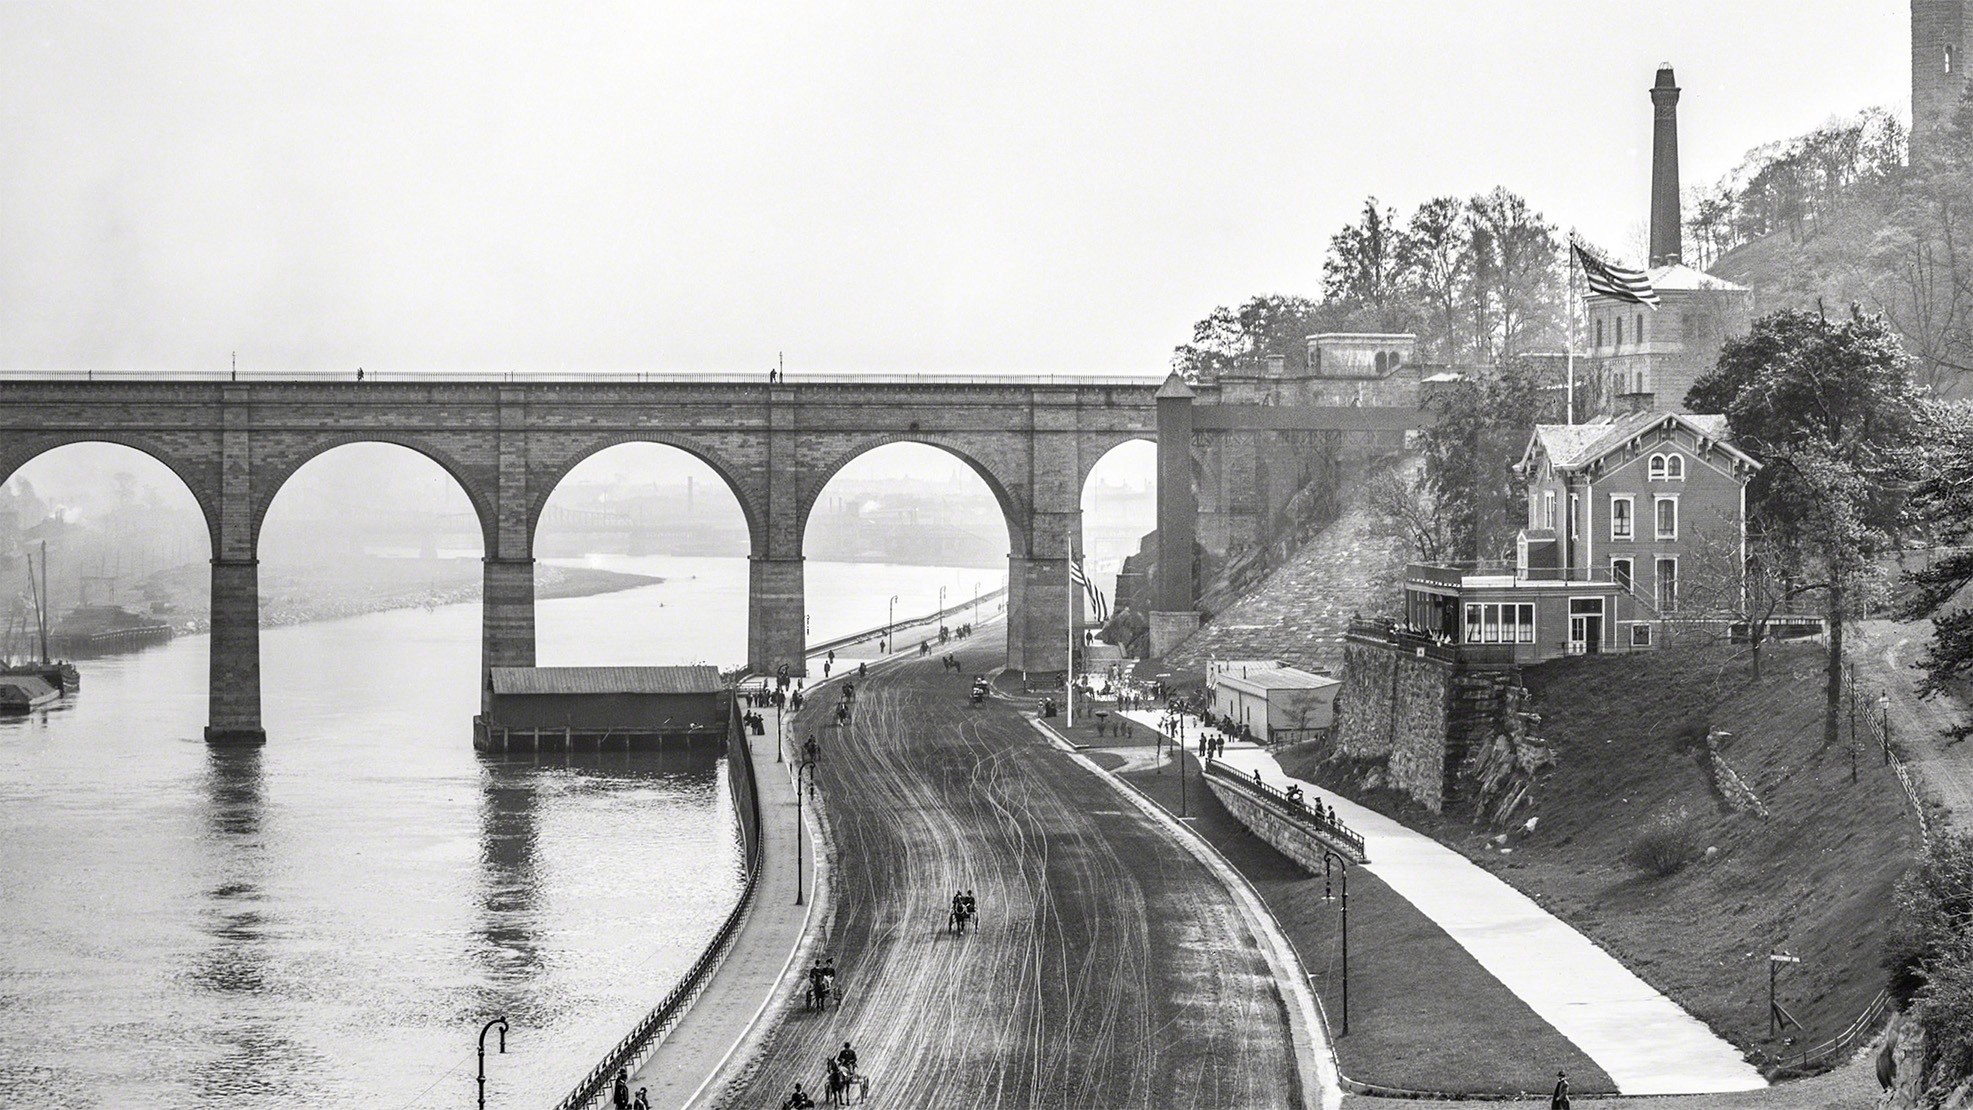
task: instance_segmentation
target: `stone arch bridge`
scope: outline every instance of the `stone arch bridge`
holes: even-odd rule
[[[203,511],[211,539],[211,666],[208,741],[261,742],[257,538],[267,510],[287,479],[310,459],[354,441],[395,443],[430,457],[452,475],[473,505],[484,541],[483,668],[535,663],[533,538],[551,492],[573,466],[608,446],[644,442],[674,446],[704,461],[725,480],[745,516],[750,534],[749,667],[804,669],[803,537],[808,514],[831,476],[865,451],[894,441],[929,444],[955,455],[980,476],[1000,504],[1010,535],[1007,666],[1020,672],[1064,670],[1073,604],[1066,563],[1081,544],[1080,498],[1089,471],[1112,447],[1136,438],[1160,443],[1159,524],[1185,558],[1162,560],[1155,592],[1167,637],[1192,625],[1192,538],[1205,519],[1208,548],[1222,555],[1254,530],[1240,521],[1267,511],[1227,444],[1284,430],[1407,426],[1406,410],[1300,410],[1193,404],[1192,392],[1176,379],[1008,378],[804,378],[790,382],[692,377],[493,378],[201,380],[133,373],[0,380],[0,483],[42,452],[77,441],[122,443],[158,459],[183,481]]]

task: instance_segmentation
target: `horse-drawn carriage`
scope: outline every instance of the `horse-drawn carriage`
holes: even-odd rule
[[[835,1058],[830,1058],[827,1063],[828,1074],[825,1086],[825,1096],[827,1104],[833,1106],[844,1106],[867,1100],[870,1080],[868,1075],[860,1071],[852,1064],[842,1064]]]
[[[972,706],[977,707],[981,705],[989,693],[989,685],[983,677],[975,680],[971,689],[970,702]]]
[[[804,991],[804,1008],[810,1010],[819,1010],[826,1009],[832,1001],[840,1005],[840,992],[836,985],[836,978],[832,968],[818,972],[811,973]]]

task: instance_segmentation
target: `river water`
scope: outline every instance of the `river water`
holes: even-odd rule
[[[208,656],[203,636],[85,665],[82,693],[54,710],[0,722],[0,1106],[293,1107],[469,1106],[475,1095],[474,1037],[484,1020],[503,1013],[512,1024],[505,1054],[487,1059],[489,1105],[550,1106],[676,980],[737,896],[742,873],[726,778],[713,751],[544,758],[478,756],[469,745],[480,647],[478,604],[380,614],[262,631],[265,749],[215,752],[203,744]],[[653,587],[537,605],[541,664],[737,663],[745,656],[745,559],[597,557],[585,563],[666,577]],[[807,590],[815,641],[884,623],[893,593],[901,615],[929,611],[943,585],[948,603],[1003,584],[1004,571],[810,563]]]

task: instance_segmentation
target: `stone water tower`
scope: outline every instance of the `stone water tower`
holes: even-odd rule
[[[1950,116],[1968,86],[1968,66],[1973,63],[1973,0],[1913,0],[1911,13],[1912,85],[1912,115],[1911,150],[1914,163],[1923,155],[1926,145]]]

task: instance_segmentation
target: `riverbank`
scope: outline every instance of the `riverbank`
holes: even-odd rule
[[[477,558],[388,558],[359,556],[320,564],[280,567],[262,564],[260,598],[263,627],[276,627],[397,610],[435,607],[480,600],[483,587],[483,561]],[[142,586],[145,594],[163,605],[167,618],[182,631],[206,632],[209,624],[209,569],[202,564],[189,564],[153,574]],[[664,580],[656,576],[536,562],[536,601],[599,595],[656,584]]]

